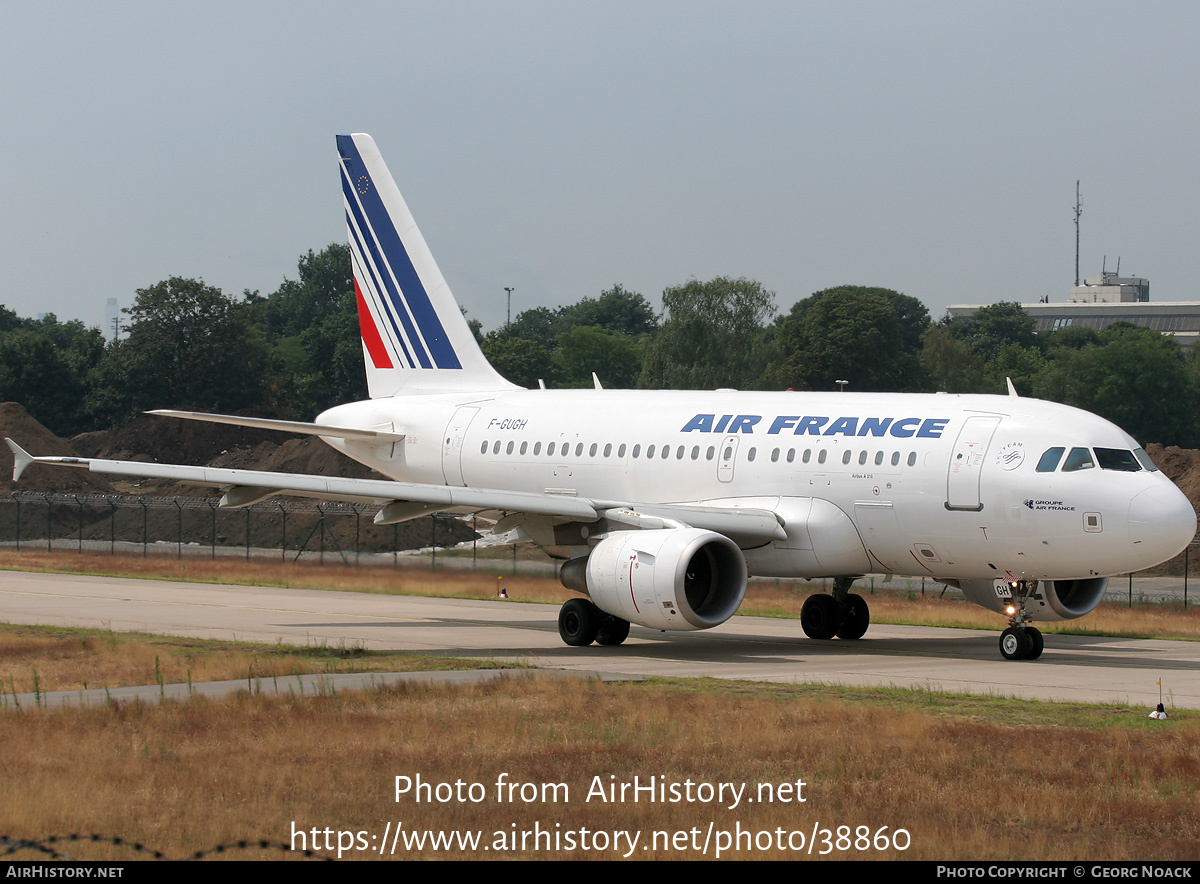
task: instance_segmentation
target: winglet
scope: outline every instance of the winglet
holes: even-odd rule
[[[1019,395],[1016,390],[1010,378],[1006,376],[1006,383],[1009,396],[1019,398]]]
[[[36,461],[36,459],[10,438],[4,439],[14,455],[13,482],[18,481],[26,468]]]

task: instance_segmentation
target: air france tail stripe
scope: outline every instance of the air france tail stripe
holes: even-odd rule
[[[393,368],[393,364],[387,353],[386,348],[363,296],[356,278],[354,286],[362,338],[374,366],[376,369]]]
[[[355,206],[347,202],[347,225],[352,251],[365,273],[360,276],[366,286],[381,320],[386,318],[390,329],[389,335],[403,353],[410,368],[416,367],[418,360],[424,368],[432,368],[432,363],[403,304],[381,296],[387,281],[385,273],[375,270],[383,263],[372,240],[364,238],[357,225],[363,224]],[[416,358],[412,357],[405,343],[406,336],[397,323],[397,314],[406,331],[409,343]],[[370,261],[366,252],[366,246],[371,250]]]
[[[357,189],[351,188],[347,194],[356,196],[370,223],[370,229],[387,261],[387,265],[399,285],[400,295],[411,310],[431,355],[439,368],[462,368],[458,358],[406,250],[376,187],[368,186],[365,194],[357,194]],[[352,138],[339,138],[339,146],[343,148],[344,159],[365,171],[365,165]],[[343,189],[349,187],[349,180],[343,164]],[[389,295],[394,297],[395,293],[389,284]]]
[[[406,304],[395,290],[389,271],[376,239],[372,237],[348,178],[343,169],[343,187],[346,200],[348,229],[354,242],[364,259],[364,266],[378,268],[372,275],[377,302],[382,312],[387,314],[398,342],[402,342],[406,336],[417,359],[423,368],[431,368],[433,364],[409,314]],[[397,316],[408,335],[402,334],[396,323]],[[368,251],[371,260],[367,261]]]
[[[347,225],[355,279],[366,291],[364,298],[378,329],[382,331],[381,337],[386,336],[385,345],[398,362],[402,353],[408,368],[416,367],[416,362],[410,354],[394,318],[388,311],[379,295],[382,287],[375,270],[363,252],[363,245],[358,232],[355,228],[349,211],[347,211]]]

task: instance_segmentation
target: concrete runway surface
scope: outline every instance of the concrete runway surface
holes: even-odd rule
[[[670,676],[913,688],[1090,703],[1127,703],[1152,709],[1158,698],[1157,680],[1161,678],[1166,707],[1200,708],[1200,642],[1046,635],[1046,650],[1038,661],[1004,661],[997,650],[1001,619],[995,631],[873,625],[861,641],[812,641],[803,636],[799,621],[738,616],[716,629],[691,633],[660,633],[634,626],[626,643],[619,647],[568,648],[557,633],[558,606],[504,601],[471,601],[417,597],[0,571],[0,620],[13,623],[48,624],[273,643],[346,645],[493,660],[515,660],[545,668],[629,677]]]

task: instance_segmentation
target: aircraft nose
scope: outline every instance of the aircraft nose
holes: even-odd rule
[[[1130,535],[1137,548],[1154,560],[1153,564],[1166,560],[1180,553],[1194,539],[1197,523],[1195,511],[1185,495],[1172,484],[1163,484],[1145,490],[1135,495],[1130,504],[1128,522]]]

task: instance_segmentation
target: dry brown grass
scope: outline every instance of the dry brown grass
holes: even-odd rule
[[[462,661],[450,658],[367,652],[361,648],[314,645],[307,648],[185,639],[65,628],[0,625],[0,694],[46,691],[277,677],[299,674],[318,673],[480,668],[480,661]]]
[[[288,700],[243,696],[232,701],[1,713],[0,833],[28,837],[75,831],[120,834],[177,856],[240,837],[288,842],[293,826],[382,834],[388,820],[407,829],[480,830],[489,844],[495,832],[531,828],[641,831],[642,844],[656,831],[723,829],[812,832],[813,827],[904,827],[913,836],[910,850],[862,854],[871,858],[952,859],[1194,859],[1200,850],[1200,720],[1192,717],[1145,728],[1141,712],[1128,712],[1130,724],[1083,727],[1032,725],[1015,727],[917,708],[898,709],[790,689],[753,694],[717,687],[531,681],[452,689],[413,687],[390,691]],[[780,783],[804,780],[806,803],[745,804],[734,810],[711,805],[586,802],[591,779],[627,781],[635,775],[684,782]],[[419,775],[428,782],[480,782],[488,789],[485,802],[432,804],[394,799],[394,777]],[[493,785],[502,772],[515,782],[568,784],[570,803],[497,804]],[[615,859],[609,852],[526,852],[501,856]],[[697,852],[637,849],[635,858],[687,858]],[[497,858],[496,852],[426,851],[419,856]],[[730,852],[733,858],[792,857],[784,850]]]
[[[422,560],[397,570],[385,567],[346,567],[340,564],[289,564],[264,560],[113,556],[107,554],[0,550],[0,569],[45,571],[220,583],[483,599],[494,598],[502,584],[512,600],[558,604],[575,594],[553,578],[448,568],[430,571]],[[1166,603],[1142,603],[1132,607],[1106,603],[1081,620],[1058,623],[1037,623],[1043,632],[1200,640],[1200,607]],[[1001,630],[1005,622],[1001,616],[968,603],[953,589],[940,599],[941,587],[931,583],[927,596],[906,592],[879,591],[872,596],[864,586],[857,589],[870,602],[872,622]],[[820,581],[754,581],[748,590],[741,614],[798,618],[802,604],[809,594],[823,590]]]

